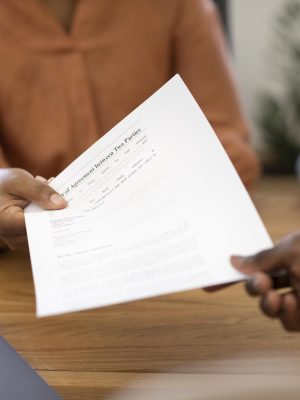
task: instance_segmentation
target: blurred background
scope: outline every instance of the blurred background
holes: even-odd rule
[[[298,166],[298,172],[300,163],[298,156],[300,152],[300,11],[300,0],[214,0],[220,9],[228,39],[239,84],[242,103],[251,125],[253,141],[264,165],[264,172],[268,174],[295,174]]]

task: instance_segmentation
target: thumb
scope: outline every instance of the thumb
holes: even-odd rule
[[[13,169],[9,170],[6,170],[7,172],[5,179],[5,191],[10,194],[35,203],[45,209],[51,210],[64,208],[67,204],[66,200],[49,186],[48,184],[34,178],[31,174],[24,170],[20,169]]]
[[[265,250],[253,255],[247,257],[235,256],[231,256],[231,262],[234,267],[239,271],[246,274],[252,274],[258,271],[260,271],[268,273],[279,270],[286,267],[290,260],[288,249],[284,246],[278,245],[270,249]]]

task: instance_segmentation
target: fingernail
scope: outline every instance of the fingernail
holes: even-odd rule
[[[59,195],[54,193],[54,194],[51,195],[50,200],[53,204],[57,206],[61,206],[66,205],[66,202],[64,198]]]
[[[249,294],[252,295],[257,295],[259,292],[260,286],[259,288],[259,283],[256,277],[252,277],[246,281],[246,288]]]
[[[245,259],[245,257],[234,255],[232,256],[231,257],[231,261],[232,265],[236,267],[240,267]]]
[[[43,183],[47,183],[47,179],[46,179],[43,177],[38,175],[34,178],[37,180]]]

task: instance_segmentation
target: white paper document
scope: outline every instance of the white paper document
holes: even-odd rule
[[[67,209],[56,211],[45,211],[32,204],[24,210],[36,293],[37,316],[46,316],[92,308],[239,280],[244,278],[230,266],[229,258],[231,254],[248,254],[272,246],[271,241],[245,189],[211,127],[181,78],[177,75],[85,152],[51,182],[51,186],[65,197],[68,202]]]

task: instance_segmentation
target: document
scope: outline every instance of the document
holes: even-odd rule
[[[46,211],[33,204],[26,208],[25,215],[35,287],[38,316],[46,316],[104,306],[170,293],[241,280],[243,276],[230,267],[229,258],[231,254],[248,254],[272,246],[271,241],[248,195],[217,137],[196,102],[180,77],[177,75],[86,151],[51,182],[51,186],[68,200],[68,207],[64,210]]]

